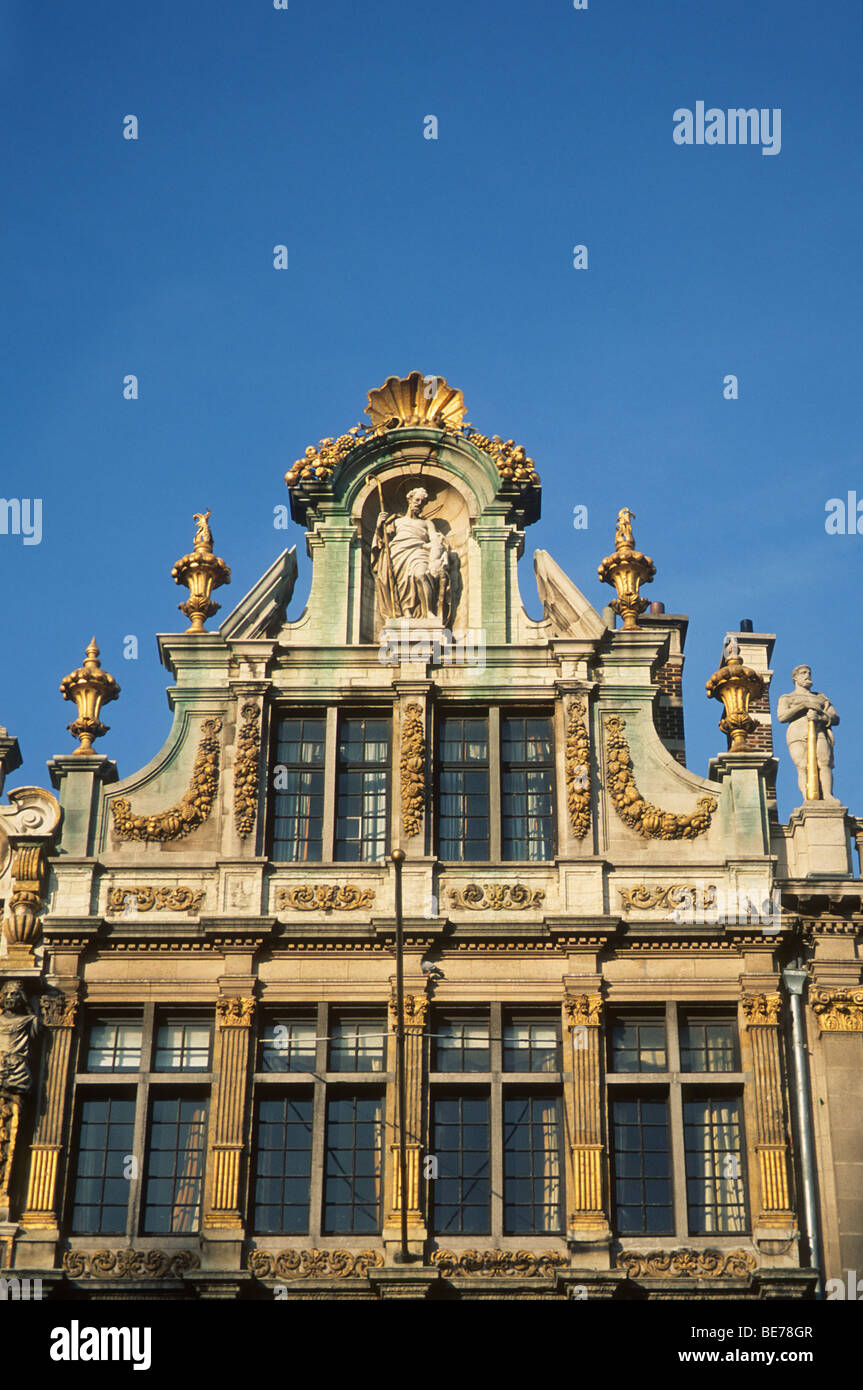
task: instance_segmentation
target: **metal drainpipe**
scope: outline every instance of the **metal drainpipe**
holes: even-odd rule
[[[815,1164],[811,1101],[803,1006],[803,991],[809,979],[807,971],[799,966],[788,966],[781,972],[789,997],[791,1013],[795,1103],[800,1152],[800,1173],[802,1182],[804,1212],[810,1264],[816,1274],[816,1298],[823,1298],[820,1259],[821,1240],[815,1174]]]

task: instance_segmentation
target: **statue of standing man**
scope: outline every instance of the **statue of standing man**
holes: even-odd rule
[[[31,1041],[39,1026],[36,1016],[29,1011],[24,993],[17,981],[9,980],[0,986],[0,1221],[8,1221],[10,1184],[20,1116],[24,1094],[31,1089],[30,1051]]]
[[[790,693],[780,696],[777,707],[778,721],[788,724],[786,735],[789,752],[797,768],[799,788],[805,801],[816,799],[838,803],[832,792],[834,759],[832,726],[839,724],[839,716],[826,696],[812,690],[811,668],[807,665],[798,665],[791,671],[795,689]],[[814,755],[815,769],[810,767],[810,726],[814,726]]]
[[[451,618],[451,597],[450,554],[442,534],[431,521],[422,518],[420,514],[429,497],[424,487],[415,487],[407,495],[408,509],[406,515],[380,512],[371,548],[371,562],[381,614],[386,618],[436,618],[443,627],[449,627]]]

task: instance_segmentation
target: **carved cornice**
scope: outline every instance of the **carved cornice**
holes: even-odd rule
[[[820,1032],[863,1032],[863,988],[841,989],[822,989],[814,989],[810,994],[810,1003],[818,1021]]]
[[[521,1250],[505,1251],[498,1249],[454,1252],[441,1249],[431,1253],[430,1262],[437,1267],[444,1278],[458,1277],[549,1277],[570,1264],[567,1256],[553,1251],[535,1252]]]
[[[189,786],[180,801],[172,807],[158,813],[146,816],[133,814],[129,800],[124,797],[113,798],[109,803],[117,836],[123,840],[136,840],[148,842],[170,841],[182,838],[196,829],[208,819],[214,802],[218,786],[221,718],[213,717],[203,720],[202,732]]]
[[[67,1251],[63,1259],[63,1269],[70,1278],[99,1278],[106,1279],[129,1278],[147,1278],[158,1279],[176,1277],[200,1268],[200,1256],[188,1250],[169,1252],[158,1250],[139,1251],[134,1249],[112,1250],[105,1249],[91,1254],[81,1251]]]
[[[670,912],[685,906],[693,907],[697,900],[699,892],[703,891],[703,900],[699,905],[706,910],[712,909],[716,902],[716,884],[705,885],[702,890],[695,884],[646,885],[640,884],[628,889],[618,889],[623,911],[664,909]]]
[[[755,993],[743,996],[742,1005],[747,1027],[760,1026],[778,1026],[781,1021],[782,1011],[782,1001],[779,993]]]
[[[339,885],[307,885],[303,884],[292,888],[283,888],[276,891],[277,910],[293,909],[303,911],[354,911],[371,906],[375,898],[375,890],[368,888],[360,888],[353,884]]]
[[[747,1278],[756,1267],[756,1258],[751,1254],[742,1250],[731,1251],[678,1249],[673,1251],[658,1251],[643,1253],[624,1251],[618,1257],[617,1266],[626,1270],[630,1278],[652,1277],[667,1278],[687,1277],[698,1278]]]
[[[576,839],[583,839],[588,832],[590,825],[590,744],[584,717],[585,705],[581,699],[575,699],[570,703],[565,748],[565,768],[568,810],[572,832]]]
[[[110,915],[124,912],[127,900],[131,899],[135,901],[137,911],[143,912],[168,910],[174,912],[185,912],[191,915],[197,913],[204,897],[204,890],[196,890],[180,885],[170,885],[157,888],[146,886],[116,887],[109,890],[106,913]]]
[[[422,707],[417,703],[412,702],[405,706],[401,737],[401,787],[402,827],[406,837],[418,834],[421,827],[425,796],[425,776],[426,754],[425,732]]]
[[[598,1028],[602,1026],[602,1016],[603,1002],[601,994],[591,994],[583,993],[577,995],[567,994],[564,999],[564,1009],[568,1027],[572,1029],[585,1026]]]
[[[259,706],[250,701],[243,705],[241,712],[242,721],[238,737],[234,773],[234,812],[235,826],[239,836],[245,838],[253,831],[257,807],[261,733]]]
[[[712,815],[718,807],[714,797],[704,796],[697,799],[698,810],[688,815],[664,811],[644,800],[636,785],[631,756],[623,731],[626,722],[619,716],[611,715],[605,721],[608,790],[619,818],[627,825],[645,838],[657,838],[665,840],[694,839],[709,829]]]
[[[476,910],[520,910],[541,908],[545,898],[545,891],[540,889],[534,890],[520,883],[513,884],[469,884],[463,889],[448,889],[452,907]]]
[[[383,1268],[384,1258],[382,1251],[368,1250],[353,1252],[342,1250],[311,1250],[287,1250],[274,1254],[259,1250],[252,1251],[248,1259],[248,1267],[252,1274],[261,1279],[291,1280],[295,1279],[365,1277],[370,1269]]]
[[[218,1000],[216,1006],[219,1026],[223,1028],[230,1027],[250,1027],[255,1009],[256,1002],[253,997],[235,996]]]
[[[403,999],[403,1026],[424,1028],[426,1022],[429,1002],[427,996],[407,994]],[[390,1012],[394,1028],[398,1026],[398,1015],[397,1002],[394,995],[390,1001]]]

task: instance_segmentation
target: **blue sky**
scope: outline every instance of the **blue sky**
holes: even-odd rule
[[[20,739],[25,762],[10,784],[46,782],[45,759],[75,746],[64,726],[75,714],[57,691],[94,632],[123,695],[105,711],[112,731],[98,744],[126,776],[156,753],[171,726],[154,634],[183,628],[170,566],[190,548],[193,512],[209,506],[217,551],[233,568],[233,585],[219,593],[225,615],[286,544],[272,510],[287,498],[282,475],[305,447],[360,420],[367,392],[392,373],[435,372],[462,388],[475,426],[523,442],[543,477],[544,518],[528,531],[521,584],[529,611],[538,617],[531,551],[547,548],[599,608],[611,595],[595,578],[621,504],[636,511],[635,539],[658,565],[650,596],[691,617],[685,682],[688,764],[700,774],[726,743],[702,685],[717,665],[723,633],[744,617],[776,635],[774,700],[804,659],[839,710],[836,793],[855,811],[863,754],[859,712],[863,535],[826,535],[825,502],[862,488],[860,382],[863,24],[857,1],[734,0],[717,7],[685,0],[590,0],[587,12],[564,0],[446,0],[433,6],[290,0],[287,12],[264,0],[36,6],[0,5],[0,96],[4,137],[2,251],[6,360],[1,373],[5,440],[0,495],[43,499],[42,543],[0,534],[4,611],[0,719]],[[674,144],[674,110],[707,106],[782,109],[782,150]],[[781,736],[780,813],[800,801]],[[302,568],[291,616],[300,612],[310,580],[302,531],[291,526]],[[589,530],[572,530],[574,505],[589,506]],[[572,269],[573,245],[588,245],[589,270]],[[274,244],[289,246],[289,270],[273,270]],[[125,374],[139,376],[140,399],[123,400]],[[123,660],[125,635],[139,636],[139,660]],[[127,113],[139,118],[139,140],[121,138]],[[739,400],[723,399],[723,378],[739,377]],[[438,116],[438,140],[422,138],[426,115]]]

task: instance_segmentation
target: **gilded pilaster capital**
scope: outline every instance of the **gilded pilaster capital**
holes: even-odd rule
[[[818,1021],[820,1032],[863,1032],[863,988],[843,989],[822,989],[813,990],[810,996],[810,1003]]]
[[[584,993],[576,995],[567,994],[564,999],[564,1009],[569,1029],[586,1026],[598,1028],[602,1027],[602,1018],[603,1000],[601,994],[591,994]]]
[[[39,1009],[41,1020],[44,1026],[50,1028],[72,1028],[76,1025],[79,1003],[77,998],[68,998],[63,992],[58,990],[44,993],[39,1000]]]
[[[428,998],[424,995],[415,995],[409,994],[404,996],[403,1003],[403,1016],[402,1020],[404,1028],[424,1028],[428,1012]],[[390,1012],[394,1029],[398,1026],[398,1012],[396,998],[392,997],[390,1001]]]
[[[778,1026],[781,1020],[782,1003],[780,993],[756,993],[743,996],[742,1005],[747,1027],[760,1026]]]
[[[256,1003],[254,998],[237,996],[221,999],[216,1003],[219,1026],[223,1028],[232,1027],[250,1027]]]

